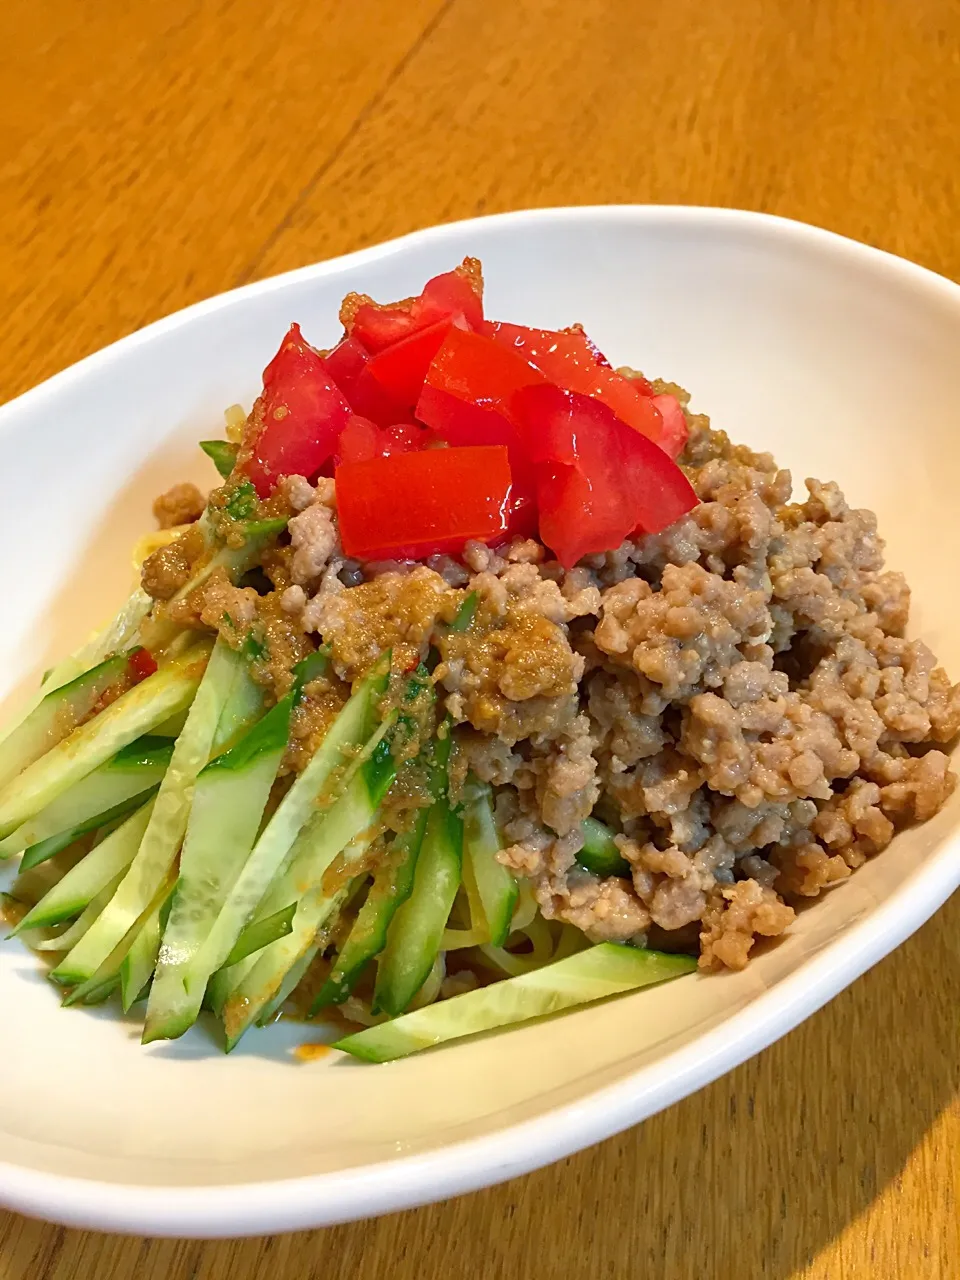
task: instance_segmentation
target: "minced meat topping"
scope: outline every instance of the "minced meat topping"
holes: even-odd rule
[[[574,924],[594,940],[686,939],[698,930],[702,968],[743,968],[757,939],[778,936],[791,924],[795,905],[843,879],[889,843],[898,828],[935,814],[956,785],[944,748],[960,731],[960,695],[923,642],[904,638],[910,592],[901,574],[885,570],[874,514],[850,508],[836,485],[808,479],[806,501],[792,503],[792,478],[769,457],[732,444],[703,417],[686,413],[691,437],[680,460],[701,502],[664,533],[630,540],[565,572],[536,541],[519,541],[499,550],[468,543],[462,558],[435,557],[427,564],[361,564],[345,559],[339,539],[333,481],[284,480],[290,540],[263,562],[269,589],[233,586],[214,573],[195,607],[198,622],[233,637],[254,632],[266,647],[261,677],[282,694],[291,664],[320,641],[330,647],[332,672],[299,720],[291,767],[300,767],[349,689],[387,649],[396,671],[409,671],[432,652],[439,707],[455,724],[454,780],[472,772],[495,787],[505,865],[530,881],[544,917]],[[601,879],[580,867],[581,821],[592,813],[612,825],[629,874]],[[148,561],[145,586],[167,600],[182,583],[191,557],[169,547]],[[470,592],[476,603],[466,630],[450,626]]]

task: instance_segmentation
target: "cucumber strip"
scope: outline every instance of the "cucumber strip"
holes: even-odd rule
[[[237,548],[226,545],[220,547],[211,558],[174,597],[175,602],[184,599],[207,580],[216,569],[222,567],[233,582],[256,565],[269,542],[285,529],[287,524],[287,519],[279,517],[257,521],[250,521],[240,526],[244,539],[243,545]]]
[[[408,901],[399,908],[388,932],[386,945],[379,959],[373,1004],[374,1012],[383,1011],[395,1016],[403,1012],[425,981],[439,952],[445,927],[461,881],[463,834],[462,824],[445,799],[440,799],[431,807],[415,872],[413,891]]]
[[[66,985],[89,981],[149,907],[170,872],[185,833],[197,777],[209,758],[222,709],[239,674],[246,678],[245,659],[218,639],[194,698],[183,733],[176,742],[169,767],[160,786],[141,845],[117,892],[94,926],[58,967],[55,978]]]
[[[289,970],[276,994],[264,1007],[257,1020],[257,1026],[264,1027],[280,1016],[283,1006],[303,980],[318,954],[322,954],[329,944],[331,932],[335,929],[341,912],[364,887],[367,879],[364,873],[353,878],[337,895],[321,926],[315,935],[314,940]],[[342,858],[353,857],[354,851],[360,858],[370,842],[361,837],[356,849],[351,845],[343,852]]]
[[[489,927],[485,924],[465,930],[445,928],[441,941],[441,951],[446,952],[454,950],[463,949],[486,944],[489,938]]]
[[[97,1006],[106,1002],[122,985],[122,979],[120,974],[113,974],[100,984],[90,990],[83,1000],[84,1005],[88,1007]]]
[[[333,723],[317,751],[282,800],[252,850],[195,959],[190,978],[191,985],[198,986],[223,967],[243,929],[258,908],[279,871],[296,856],[296,844],[308,822],[318,820],[317,802],[342,787],[357,761],[353,754],[370,736],[376,723],[379,700],[385,689],[389,671],[388,654],[364,680]],[[283,908],[299,895],[297,891],[261,912],[261,916]]]
[[[342,1003],[351,993],[365,964],[382,951],[386,943],[388,929],[397,911],[409,898],[413,888],[414,876],[428,817],[428,810],[424,809],[418,813],[416,823],[410,831],[397,836],[392,845],[387,859],[377,873],[367,897],[327,979],[316,996],[310,1011],[312,1017],[325,1005]]]
[[[242,545],[237,548],[222,544],[174,596],[170,604],[178,604],[209,579],[215,570],[222,567],[231,581],[235,582],[245,573],[256,565],[266,547],[286,526],[286,517],[251,522],[238,526],[244,537]],[[181,626],[162,615],[147,620],[141,631],[142,642],[154,653],[163,651],[182,631]],[[205,514],[199,523],[209,547],[215,536]]]
[[[0,791],[0,838],[6,837],[125,746],[192,701],[200,684],[209,651],[208,645],[203,643],[141,682],[59,743]]]
[[[172,755],[173,742],[147,735],[136,740],[67,791],[0,843],[0,858],[19,854],[31,846],[85,822],[136,796],[142,797],[162,779]]]
[[[438,1044],[550,1014],[680,976],[696,969],[698,961],[691,957],[653,952],[611,943],[603,943],[565,959],[524,974],[440,1002],[341,1039],[333,1046],[364,1060],[379,1063],[400,1058]]]
[[[148,801],[61,878],[32,909],[20,924],[15,932],[25,929],[51,927],[73,917],[87,908],[109,884],[117,884],[135,857],[152,812],[152,803]]]
[[[162,937],[169,915],[172,891],[163,901],[158,903],[146,918],[122,962],[120,972],[121,1003],[126,1014],[144,993],[150,983],[158,961]]]
[[[74,922],[66,931],[53,938],[31,944],[33,950],[66,953],[79,941],[97,918],[119,884],[123,874],[121,871],[89,902]]]
[[[123,961],[136,941],[142,924],[148,919],[153,907],[153,903],[144,915],[126,935],[106,959],[87,980],[75,985],[65,982],[59,975],[57,968],[49,974],[50,979],[59,985],[70,986],[62,1001],[64,1007],[79,1003],[101,1003],[99,996],[104,985],[109,985],[111,990],[120,985]]]
[[[240,935],[230,954],[223,965],[223,970],[231,967],[291,932],[293,919],[296,911],[296,903],[291,903],[288,907],[274,913],[264,919],[248,925]]]
[[[102,629],[70,655],[50,669],[44,676],[40,690],[30,706],[30,710],[40,702],[45,695],[81,675],[111,655],[130,646],[134,642],[141,625],[155,602],[142,588],[137,587],[114,618]],[[14,722],[0,737],[2,741],[18,725]]]
[[[246,661],[238,664],[235,679],[218,721],[210,753],[211,762],[236,747],[264,716],[266,690],[253,679],[250,668],[249,655],[241,650]]]
[[[255,1022],[260,1028],[269,1025],[280,1013],[283,1006],[303,979],[321,949],[322,942],[314,940],[301,944],[301,952],[291,959],[289,950],[284,956],[272,956],[272,969],[258,975],[255,971],[256,961],[248,968],[239,970],[245,976],[228,995],[222,1005],[220,1015],[224,1024],[226,1053],[231,1052],[247,1029]],[[354,888],[355,880],[333,895],[325,897],[316,896],[312,917],[316,922],[316,928],[311,936],[324,938],[325,926],[333,923]],[[254,1007],[249,1009],[243,1004],[245,988],[255,990]],[[258,990],[255,985],[259,982],[262,987]]]
[[[479,940],[501,947],[509,934],[519,891],[516,879],[496,858],[503,846],[495,821],[491,787],[471,778],[462,812],[463,826],[463,881],[470,906],[472,933],[479,927],[485,930],[487,936]]]
[[[275,996],[265,1005],[257,1019],[257,1026],[265,1027],[275,1020],[281,1013],[283,1006],[303,979],[320,951],[320,944],[314,941],[292,966],[283,980]],[[326,917],[330,920],[335,919],[342,903],[336,903]],[[349,886],[343,895],[344,900],[349,891]]]
[[[614,840],[614,832],[603,823],[589,816],[582,823],[580,828],[585,842],[577,855],[577,861],[585,870],[602,877],[616,876],[629,878],[631,873],[629,865],[622,856]]]
[[[84,836],[99,829],[113,826],[146,803],[158,790],[158,784],[147,792],[140,793],[87,820],[31,846],[24,851],[19,869],[20,874],[48,860]]]
[[[373,837],[370,831],[381,802],[397,773],[386,739],[381,739],[376,750],[355,774],[340,799],[314,823],[298,857],[293,860],[278,884],[272,885],[269,897],[289,900],[291,892],[299,897],[290,933],[260,952],[248,969],[245,965],[222,1008],[228,1052],[234,1047],[246,1029],[259,1017],[265,1006],[281,992],[285,978],[315,940],[317,932],[343,899],[344,890],[324,888],[325,874],[339,854],[343,853],[343,873],[349,877],[351,864],[359,867]]]
[[[335,929],[339,915],[350,903],[354,896],[363,889],[367,878],[365,874],[359,874],[339,892],[322,926],[316,934],[313,942],[287,973],[277,993],[264,1007],[257,1020],[257,1026],[264,1027],[280,1016],[284,1005],[304,979],[318,954],[322,954],[329,944],[331,931]],[[344,852],[344,857],[354,852],[351,848]],[[369,847],[365,841],[363,848]],[[363,849],[357,851],[362,855]]]
[[[157,737],[172,740],[178,737],[184,726],[186,719],[187,711],[176,714],[154,728],[154,733]]]
[[[100,1004],[118,988],[122,989],[122,973],[125,959],[137,943],[142,930],[149,920],[154,910],[153,905],[144,916],[107,958],[87,980],[72,987],[65,995],[62,1002],[64,1007],[80,1004]],[[49,976],[55,982],[60,982],[54,970]]]
[[[199,774],[180,860],[179,876],[162,942],[157,970],[150,993],[143,1042],[180,1037],[197,1020],[209,975],[195,969],[193,963],[253,847],[269,796],[287,745],[295,694],[291,691],[232,749],[216,758]]]
[[[198,443],[201,449],[211,460],[222,478],[227,479],[232,474],[239,449],[238,445],[226,440],[203,440]]]
[[[296,901],[319,882],[330,864],[326,851],[330,840],[336,837],[337,832],[348,827],[350,815],[363,812],[368,807],[368,796],[381,786],[387,786],[396,772],[388,741],[396,719],[391,715],[366,744],[348,767],[342,780],[342,790],[335,804],[328,809],[316,814],[304,827],[252,915],[251,922],[255,924],[292,901]],[[333,814],[336,819],[335,827],[327,828],[327,818]],[[344,850],[342,845],[334,854]]]
[[[46,694],[40,702],[0,744],[0,788],[70,734],[79,722],[88,716],[104,693],[122,677],[127,667],[128,655],[120,654],[107,659],[75,679]]]

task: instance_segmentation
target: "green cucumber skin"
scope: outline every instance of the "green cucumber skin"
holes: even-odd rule
[[[492,945],[502,947],[509,935],[520,886],[509,870],[495,859],[503,845],[496,827],[490,786],[473,781],[471,793],[461,812],[464,829],[463,877],[472,903],[478,898]]]
[[[244,669],[245,659],[218,640],[195,695],[183,733],[176,742],[170,765],[161,784],[140,848],[119,888],[95,925],[63,962],[64,971],[85,981],[103,964],[152,902],[168,875],[185,833],[197,778],[210,756],[218,721],[238,673]]]
[[[204,768],[198,780],[180,862],[180,871],[147,1008],[143,1042],[179,1037],[195,1022],[200,1010],[207,982],[194,976],[193,963],[251,850],[286,747],[291,703],[273,708],[279,713],[264,732],[262,720],[234,750],[232,763],[223,755]]]
[[[290,893],[299,894],[291,931],[258,954],[251,965],[239,968],[238,980],[223,1003],[223,1015],[228,1053],[283,987],[284,980],[315,939],[317,932],[345,895],[342,889],[331,895],[323,890],[323,876],[336,858],[350,846],[357,862],[371,842],[364,835],[374,822],[380,804],[397,773],[386,739],[382,737],[370,758],[357,770],[340,799],[311,825],[314,832],[279,883],[272,886],[268,898],[289,898]],[[267,912],[266,900],[261,910]]]
[[[289,737],[290,719],[295,699],[292,693],[282,699],[264,716],[235,744],[215,757],[205,768],[201,777],[206,778],[223,774],[240,775],[260,758],[272,754],[282,755],[286,748]]]
[[[303,979],[319,952],[319,944],[313,943],[298,959],[289,970],[276,994],[263,1008],[256,1021],[256,1025],[261,1028],[268,1026],[280,1015],[283,1006]],[[338,908],[336,906],[330,912],[331,919]],[[234,1046],[229,1046],[228,1052]]]
[[[135,856],[150,818],[151,806],[149,802],[133,814],[74,867],[63,876],[34,907],[19,925],[16,932],[32,928],[51,927],[71,918],[83,910],[120,874],[124,873]]]
[[[463,823],[444,800],[438,800],[431,808],[415,872],[412,895],[397,912],[389,928],[386,946],[380,956],[374,994],[374,1008],[396,1017],[405,1010],[427,978],[440,949],[443,933],[461,881],[463,846]]]
[[[31,846],[80,824],[135,796],[142,796],[161,781],[171,758],[173,745],[171,741],[147,735],[136,740],[76,784],[0,843],[0,858],[21,854]]]
[[[315,1016],[325,1005],[342,1003],[350,994],[365,964],[381,952],[386,944],[388,929],[397,911],[409,898],[413,889],[416,866],[426,829],[428,810],[420,811],[412,831],[396,837],[391,851],[397,861],[378,872],[367,898],[328,978],[319,992],[310,1010],[310,1017]]]
[[[67,963],[63,962],[49,974],[49,978],[58,985],[71,988],[64,998],[63,1005],[98,1003],[96,996],[104,985],[115,981],[118,986],[122,985],[123,964],[130,952],[137,946],[143,929],[157,911],[161,910],[172,889],[172,885],[168,880],[101,964],[90,975],[70,970]],[[87,934],[98,925],[99,920],[94,922]]]
[[[93,897],[66,931],[53,940],[35,945],[37,951],[55,951],[64,953],[75,945],[99,916],[100,912],[113,895],[123,876],[122,871],[104,886],[102,890]],[[55,919],[54,924],[62,922]]]
[[[104,770],[110,771],[139,770],[137,771],[160,770],[157,781],[171,761],[174,743],[167,737],[145,734],[122,749],[103,766]]]
[[[62,687],[96,666],[108,657],[130,646],[134,641],[143,621],[155,602],[139,586],[123,605],[117,615],[103,628],[71,654],[45,673],[40,687],[20,710],[18,719],[10,720],[0,731],[0,744],[5,744],[40,704],[48,694]]]
[[[602,877],[612,876],[630,878],[631,868],[615,843],[613,831],[597,819],[587,818],[580,824],[584,840],[583,846],[577,855],[577,861],[585,870]]]
[[[431,1005],[341,1039],[333,1046],[368,1062],[383,1063],[450,1041],[544,1016],[691,973],[697,968],[696,958],[646,951],[611,943],[603,943],[549,965]]]
[[[4,786],[70,734],[74,726],[89,713],[103,693],[122,676],[127,667],[128,655],[122,654],[107,659],[88,671],[45,695],[38,705],[0,745],[0,787]]]
[[[138,793],[107,810],[67,830],[29,847],[24,851],[19,869],[20,874],[52,858],[82,837],[101,828],[116,823],[147,803],[158,790],[159,783],[147,791]]]
[[[288,907],[276,912],[262,920],[247,926],[239,937],[233,949],[222,967],[227,969],[239,963],[272,943],[292,932],[292,925],[296,909],[296,903],[291,903]]]
[[[0,839],[5,838],[124,747],[191,702],[195,696],[207,661],[209,645],[199,644],[186,654],[138,684],[42,756],[0,791]]]
[[[194,962],[190,981],[197,984],[206,983],[224,964],[244,928],[264,904],[271,885],[289,865],[305,828],[317,819],[317,802],[334,773],[350,760],[350,755],[371,733],[380,696],[385,689],[389,670],[388,656],[364,681],[340,712],[317,751],[282,801],[258,839]],[[287,906],[291,897],[271,905],[265,913],[270,914]]]
[[[150,982],[158,960],[161,941],[161,914],[163,906],[159,903],[144,922],[130,949],[121,964],[120,973],[121,1002],[124,1013],[128,1013]]]

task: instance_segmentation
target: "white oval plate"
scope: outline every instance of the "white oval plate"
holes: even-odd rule
[[[51,657],[69,649],[127,592],[131,543],[149,524],[149,498],[177,477],[214,478],[194,442],[221,429],[223,407],[254,398],[260,373],[291,319],[319,346],[335,341],[339,300],[351,288],[388,299],[413,294],[427,277],[472,254],[484,259],[489,315],[551,327],[580,321],[612,359],[680,382],[734,439],[771,450],[798,475],[839,479],[853,502],[878,510],[892,565],[906,570],[915,591],[914,626],[955,674],[960,670],[957,591],[941,587],[960,560],[960,524],[955,513],[960,391],[960,288],[916,266],[816,229],[761,215],[695,208],[611,207],[526,212],[440,227],[242,289],[185,310],[102,351],[0,409],[4,456],[0,532],[8,551],[0,648],[1,694],[27,687]],[[290,1050],[311,1033],[288,1025],[253,1034],[226,1060],[200,1028],[175,1045],[140,1048],[138,1024],[111,1011],[62,1011],[33,958],[15,942],[0,948],[0,1204],[67,1223],[148,1234],[239,1235],[318,1226],[443,1198],[522,1173],[630,1126],[717,1077],[788,1031],[897,945],[933,913],[960,881],[959,795],[933,821],[909,833],[801,917],[786,938],[739,974],[691,978],[555,1019],[377,1068],[330,1056],[307,1066],[294,1062]]]

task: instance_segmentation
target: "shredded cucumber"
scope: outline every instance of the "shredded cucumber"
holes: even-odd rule
[[[584,843],[577,856],[577,861],[584,869],[602,877],[616,876],[623,877],[630,877],[630,866],[623,857],[614,839],[614,832],[599,820],[589,817],[582,822],[581,827]]]
[[[222,640],[218,640],[197,690],[183,731],[176,742],[171,762],[159,789],[139,850],[111,902],[78,945],[59,965],[54,978],[66,985],[89,981],[147,910],[171,870],[185,832],[198,774],[210,757],[218,721],[237,677],[246,678],[245,659]]]
[[[461,881],[463,834],[462,824],[445,799],[440,799],[431,807],[415,872],[412,895],[397,912],[389,928],[386,945],[380,956],[374,994],[374,1008],[396,1016],[406,1009],[428,976],[441,947],[444,930]]]
[[[149,998],[143,1042],[182,1035],[198,1016],[209,976],[197,971],[193,963],[251,850],[287,744],[294,693],[284,698],[230,751],[214,759],[199,775],[180,861],[179,876]]]
[[[264,914],[273,914],[275,901],[286,902],[296,895],[297,903],[290,933],[271,944],[238,968],[238,978],[222,1008],[228,1052],[283,988],[285,978],[313,943],[316,934],[343,898],[342,879],[352,880],[351,865],[359,865],[371,839],[370,830],[380,804],[397,772],[386,738],[381,738],[373,753],[356,772],[338,802],[312,823],[298,855],[271,889],[261,909]],[[328,888],[325,884],[326,873],[341,853],[344,865],[336,883]]]
[[[6,837],[127,745],[193,700],[203,675],[209,652],[209,643],[199,642],[184,655],[168,664],[126,693],[51,749],[0,790],[0,838]]]
[[[448,1041],[540,1017],[690,973],[698,964],[693,957],[658,953],[605,942],[557,962],[426,1007],[341,1039],[335,1047],[364,1060],[378,1063],[393,1060]]]
[[[170,897],[156,905],[143,922],[130,948],[122,962],[120,971],[121,1001],[124,1012],[128,1012],[145,991],[153,976],[159,956],[162,934],[168,914]]]
[[[472,925],[483,929],[487,935],[478,941],[502,947],[511,929],[511,924],[519,892],[517,881],[508,869],[497,860],[502,844],[495,820],[490,786],[471,778],[462,810],[463,828],[463,881],[470,904]]]
[[[148,824],[153,805],[151,800],[128,818],[61,878],[32,909],[17,928],[16,932],[34,928],[50,927],[72,918],[87,907],[107,885],[121,877],[134,859]]]
[[[82,825],[135,797],[145,802],[151,789],[160,782],[171,758],[174,743],[164,739],[147,736],[136,740],[67,791],[0,843],[0,857],[13,856],[37,844]]]
[[[30,944],[34,950],[66,953],[80,940],[99,915],[103,908],[110,899],[123,876],[121,871],[88,903],[79,916],[65,931],[49,939]],[[26,937],[25,933],[20,936]]]
[[[8,722],[0,731],[0,743],[4,746],[39,706],[48,694],[81,676],[120,650],[128,648],[132,644],[143,621],[153,604],[153,600],[139,587],[125,603],[117,615],[100,631],[96,633],[73,653],[50,669],[45,675],[39,688],[21,710],[19,718]]]
[[[0,744],[0,786],[5,785],[69,734],[79,722],[89,715],[105,692],[123,677],[129,659],[125,653],[107,659],[92,669],[66,684],[46,694],[37,706]]]
[[[308,822],[317,820],[318,802],[336,795],[349,779],[350,768],[357,765],[356,751],[371,735],[376,723],[379,700],[385,688],[389,669],[389,654],[361,684],[339,714],[312,758],[284,797],[253,848],[193,962],[189,982],[194,989],[204,983],[224,965],[245,926],[260,907],[271,884],[297,854],[297,842]],[[288,897],[267,908],[266,915],[287,907],[292,899]]]
[[[427,823],[428,811],[422,808],[412,829],[396,837],[384,863],[379,869],[367,897],[327,979],[317,995],[310,1011],[312,1016],[327,1004],[343,1002],[351,992],[365,964],[382,951],[386,943],[388,929],[397,911],[409,898],[413,888],[416,866]]]

